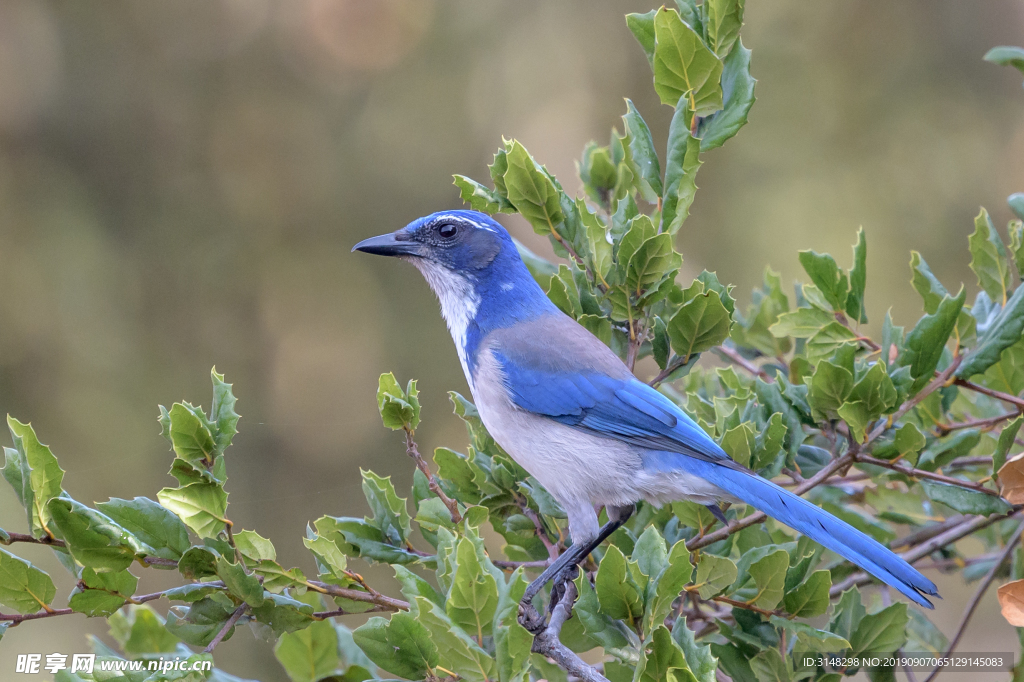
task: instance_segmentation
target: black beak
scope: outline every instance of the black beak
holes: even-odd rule
[[[390,256],[420,256],[420,246],[417,242],[397,239],[394,233],[391,233],[369,238],[357,243],[351,251],[359,251],[375,255]]]

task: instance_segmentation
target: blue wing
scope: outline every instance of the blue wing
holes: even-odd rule
[[[522,409],[551,418],[564,424],[634,444],[648,450],[643,466],[655,471],[684,472],[707,480],[742,501],[768,514],[871,573],[922,606],[933,608],[925,596],[938,594],[934,583],[877,541],[814,505],[737,464],[694,422],[664,395],[624,372],[617,377],[596,371],[558,371],[550,366],[532,367],[521,359],[513,360],[499,352],[494,353],[503,371],[507,388],[514,403]]]
[[[678,452],[694,457],[725,464],[733,462],[710,437],[674,403],[656,390],[631,376],[619,378],[592,371],[564,372],[532,368],[496,352],[496,356],[503,370],[506,386],[514,403],[524,410],[549,417],[564,424],[592,431],[646,448]]]

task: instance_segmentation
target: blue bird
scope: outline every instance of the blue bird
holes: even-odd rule
[[[507,230],[481,212],[442,211],[417,220],[397,232],[363,240],[352,250],[404,259],[418,268],[438,298],[481,419],[495,441],[546,488],[566,512],[573,544],[527,588],[521,613],[531,610],[532,597],[551,579],[557,589],[575,574],[577,564],[627,519],[640,499],[656,505],[684,499],[706,505],[718,512],[717,500],[746,502],[857,565],[924,607],[933,607],[924,595],[938,595],[934,583],[878,542],[816,506],[739,465],[671,400],[636,378],[606,345],[560,310],[548,298],[525,267]],[[610,521],[601,528],[595,508],[604,505]],[[528,623],[535,632],[542,623]]]

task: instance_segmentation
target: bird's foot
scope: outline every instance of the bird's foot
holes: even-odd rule
[[[529,632],[535,636],[541,633],[546,628],[546,619],[539,613],[530,600],[523,599],[519,604],[518,617],[518,622]]]
[[[569,584],[573,582],[578,573],[578,567],[575,565],[571,565],[554,577],[549,602],[549,613],[553,612],[555,608],[565,595]]]

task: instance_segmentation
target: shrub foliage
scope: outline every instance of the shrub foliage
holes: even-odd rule
[[[25,509],[25,533],[0,529],[0,543],[48,545],[71,575],[65,606],[54,605],[58,590],[52,577],[4,548],[0,559],[0,627],[41,627],[32,621],[78,613],[107,619],[118,650],[93,642],[100,658],[208,657],[244,623],[269,642],[293,682],[386,678],[518,682],[529,679],[563,680],[578,663],[590,679],[715,682],[717,672],[738,681],[833,680],[857,670],[807,662],[807,653],[946,652],[950,642],[920,609],[875,588],[864,572],[745,506],[732,506],[723,525],[704,506],[682,500],[659,509],[646,505],[583,565],[573,615],[554,634],[560,645],[543,648],[517,621],[517,604],[527,584],[568,542],[564,511],[487,433],[469,399],[452,392],[455,414],[465,422],[469,441],[459,450],[438,447],[427,464],[414,439],[421,412],[415,380],[402,387],[390,373],[381,377],[377,401],[385,427],[402,432],[416,467],[412,490],[400,497],[389,478],[361,471],[369,514],[363,518],[323,517],[308,525],[303,542],[315,559],[316,576],[279,563],[271,540],[234,526],[228,515],[227,454],[239,420],[231,385],[214,371],[210,410],[184,402],[160,410],[159,422],[173,452],[170,473],[176,482],[151,498],[115,499],[89,506],[68,496],[59,462],[30,426],[8,417],[13,447],[5,448],[4,477]],[[663,154],[632,101],[607,146],[589,143],[577,165],[584,192],[575,198],[516,140],[505,141],[493,159],[489,185],[455,175],[464,202],[487,213],[518,213],[551,242],[562,263],[549,263],[523,249],[523,257],[554,303],[616,351],[630,367],[649,356],[658,367],[650,382],[674,400],[738,462],[797,491],[920,565],[981,581],[978,598],[996,577],[1011,623],[1024,596],[1024,560],[1018,547],[1024,498],[1024,460],[1017,459],[1024,387],[1024,227],[1015,219],[1003,237],[982,208],[967,246],[979,291],[969,305],[965,288],[947,289],[916,250],[910,258],[911,285],[922,297],[923,316],[910,327],[898,326],[886,312],[878,339],[865,335],[867,283],[866,234],[858,231],[849,270],[827,254],[799,252],[807,280],[788,292],[770,267],[745,307],[712,271],[682,282],[675,237],[687,220],[704,154],[730,140],[746,122],[754,97],[750,52],[740,40],[743,0],[680,0],[677,8],[628,15],[626,22],[650,61],[656,93],[674,112]],[[182,586],[152,594],[138,594],[138,570],[178,571]],[[383,595],[355,570],[364,563],[389,565],[402,594]],[[214,672],[110,673],[134,680],[233,679]],[[997,48],[989,60],[1021,67],[1020,48]],[[353,631],[333,620],[337,615],[375,613]],[[57,680],[111,679],[101,674],[61,670]],[[869,669],[871,679],[892,679],[892,669]],[[1024,195],[1013,195],[1010,208],[1024,215]],[[571,653],[591,651],[592,669]],[[172,604],[162,614],[152,607],[160,599]],[[973,554],[958,541],[974,537]]]

